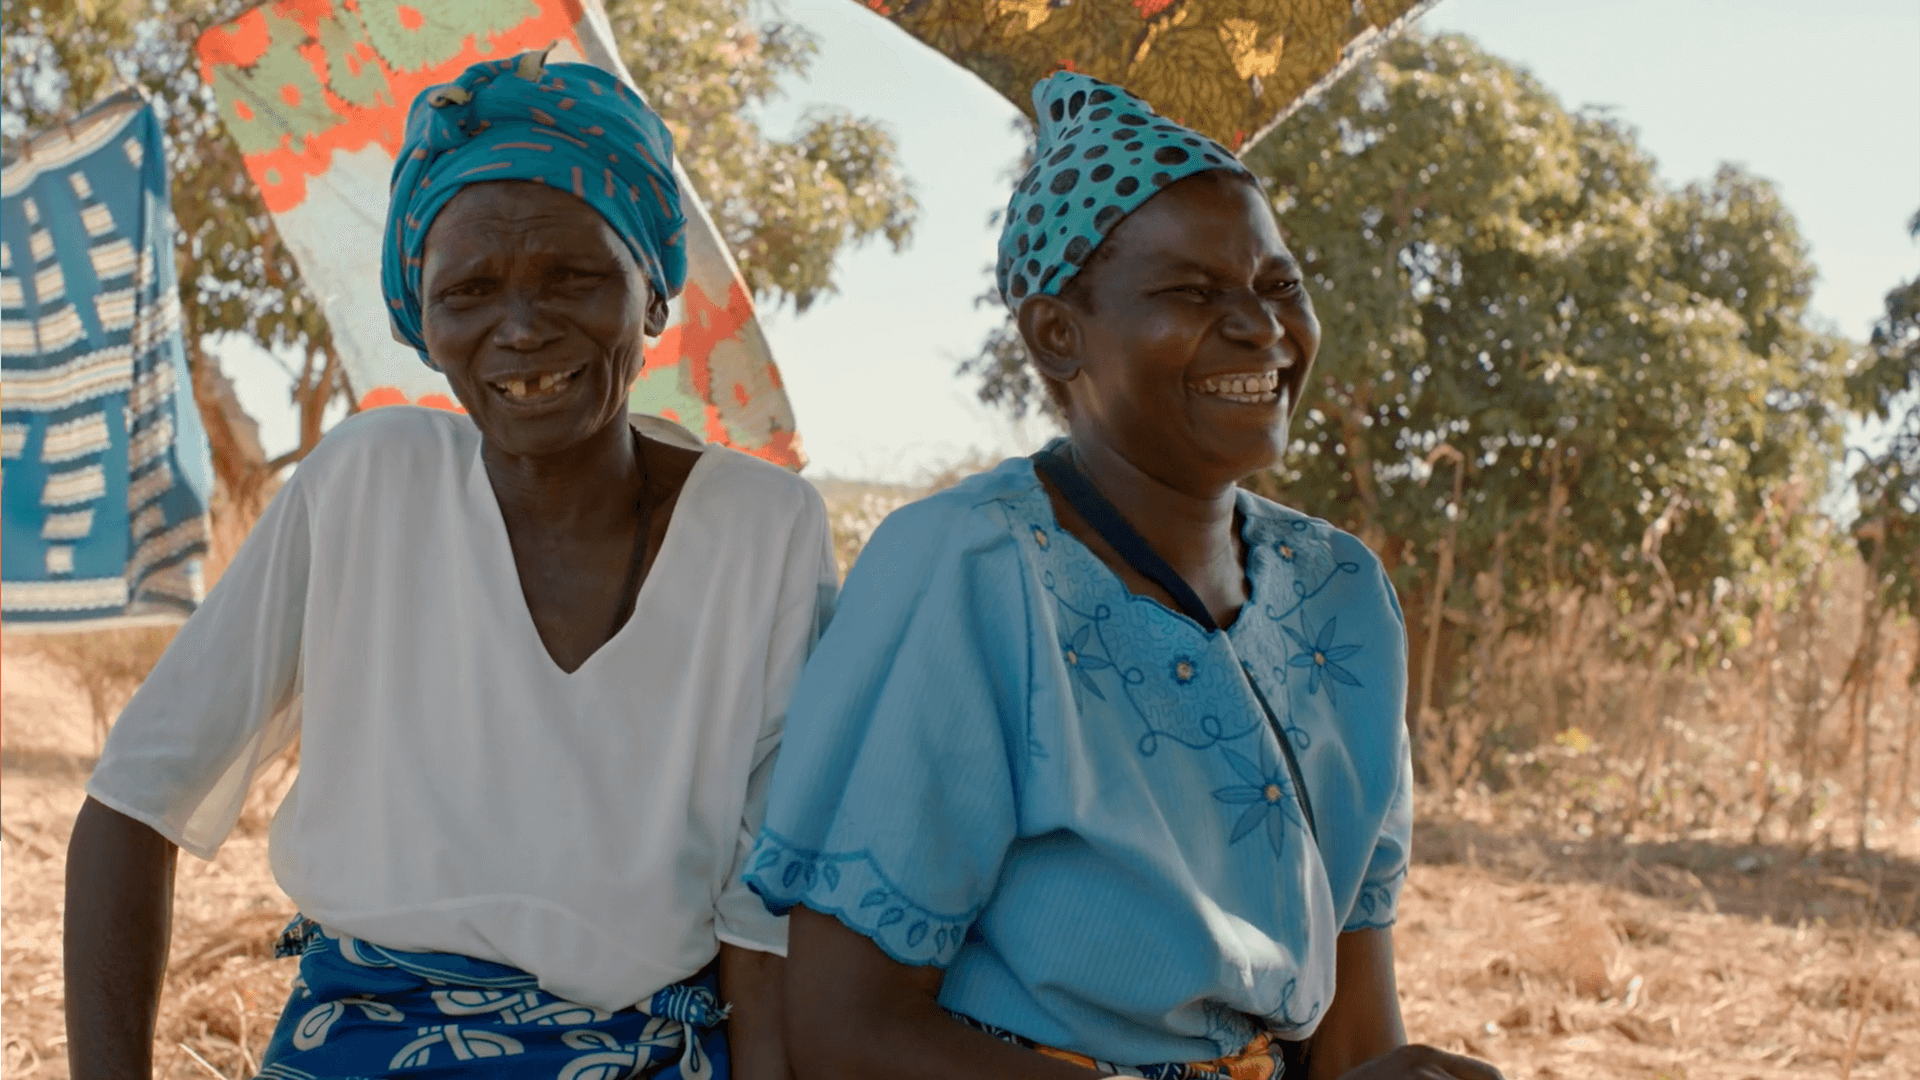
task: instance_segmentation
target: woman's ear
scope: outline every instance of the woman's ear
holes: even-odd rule
[[[1082,331],[1079,320],[1085,315],[1071,304],[1054,295],[1034,294],[1025,299],[1018,311],[1016,319],[1030,359],[1040,374],[1063,383],[1073,381],[1081,372]]]
[[[649,297],[645,322],[644,333],[647,337],[657,337],[665,330],[669,316],[668,300],[649,288]]]

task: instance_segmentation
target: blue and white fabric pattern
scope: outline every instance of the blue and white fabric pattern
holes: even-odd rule
[[[510,966],[451,954],[392,950],[334,932],[300,916],[283,933],[278,954],[301,957],[299,973],[258,1075],[263,1080],[345,1080],[362,1077],[393,1077],[418,1080],[464,1077],[551,1077],[562,1080],[725,1080],[731,1074],[714,969],[658,991],[646,1005],[612,1012],[564,1000],[542,991],[533,975]]]
[[[1312,1034],[1332,997],[1337,936],[1392,923],[1409,851],[1411,777],[1404,720],[1406,641],[1400,610],[1378,559],[1352,535],[1246,492],[1238,494],[1251,597],[1232,626],[1209,633],[1185,615],[1137,595],[1057,521],[1030,459],[1018,458],[894,514],[875,532],[847,580],[834,618],[795,688],[764,826],[745,878],[776,914],[800,904],[835,916],[904,964],[944,966],[943,1007],[1044,1046],[1123,1064],[1206,1061],[1239,1052],[1261,1035],[1297,1040]],[[1277,731],[1292,742],[1318,825],[1318,841],[1307,828]],[[1248,679],[1275,709],[1270,724]]]
[[[0,571],[0,611],[10,626],[97,628],[118,621],[179,621],[192,611],[201,597],[200,559],[207,547],[211,464],[185,358],[175,277],[168,181],[159,124],[142,98],[122,94],[26,144],[0,171],[0,497],[4,507]]]

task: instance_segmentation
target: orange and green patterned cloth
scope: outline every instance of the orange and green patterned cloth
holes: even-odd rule
[[[1008,1043],[1034,1050],[1043,1056],[1096,1070],[1106,1075],[1154,1080],[1277,1080],[1288,1075],[1287,1061],[1292,1059],[1300,1071],[1304,1072],[1303,1043],[1288,1042],[1263,1033],[1236,1053],[1207,1061],[1159,1064],[1143,1066],[1125,1066],[1076,1053],[1040,1045],[1011,1032],[956,1013],[951,1015],[968,1026]]]

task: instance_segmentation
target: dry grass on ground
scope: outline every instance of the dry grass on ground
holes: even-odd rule
[[[1413,1037],[1483,1054],[1517,1080],[1592,1078],[1754,1080],[1851,1076],[1865,1080],[1920,1076],[1920,923],[1913,908],[1920,872],[1914,848],[1870,858],[1768,846],[1544,839],[1501,828],[1498,807],[1426,807],[1398,934],[1402,994]],[[0,1077],[65,1077],[59,946],[64,845],[95,748],[86,697],[19,638],[0,649],[0,714],[4,715],[0,817],[5,839],[0,869]],[[286,992],[292,962],[272,960],[269,943],[292,909],[267,872],[263,807],[256,807],[213,865],[181,859],[176,926],[161,1025],[157,1076],[205,1080],[249,1076]]]

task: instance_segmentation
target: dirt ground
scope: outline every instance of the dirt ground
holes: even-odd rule
[[[1920,845],[1915,836],[1867,857],[1698,839],[1632,845],[1504,828],[1498,807],[1427,800],[1396,937],[1404,1012],[1412,1037],[1491,1058],[1514,1080],[1622,1077],[1639,1080],[1780,1080],[1821,1077],[1903,1080],[1920,1075]],[[53,667],[11,639],[0,654],[0,1005],[0,1078],[66,1077],[59,953],[65,843],[96,748],[83,700]],[[271,959],[271,940],[293,911],[267,871],[264,813],[250,813],[213,865],[182,857],[156,1075],[170,1078],[249,1077],[286,993],[293,962]]]

